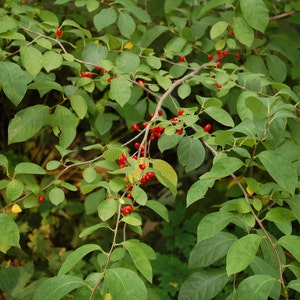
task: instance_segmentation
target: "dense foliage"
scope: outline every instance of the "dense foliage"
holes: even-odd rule
[[[187,300],[232,299],[300,299],[300,197],[299,193],[300,149],[299,99],[300,93],[300,1],[242,0],[102,0],[74,0],[34,1],[6,0],[0,10],[0,105],[1,109],[0,156],[0,298],[13,300],[68,299],[140,300],[173,299]]]

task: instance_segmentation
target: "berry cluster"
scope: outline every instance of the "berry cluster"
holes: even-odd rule
[[[216,50],[216,51],[215,55],[212,54],[208,54],[207,57],[209,60],[213,60],[214,58],[218,59],[216,61],[216,65],[215,65],[218,69],[221,65],[221,61],[222,61],[224,57],[228,56],[230,53],[226,50],[222,51],[220,50]],[[238,53],[234,53],[234,56],[237,58],[241,57],[240,56],[240,54]]]
[[[131,213],[133,209],[133,206],[131,205],[125,205],[122,209],[122,213],[125,215],[127,215]]]

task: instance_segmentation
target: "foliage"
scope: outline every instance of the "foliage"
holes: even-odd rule
[[[175,0],[120,0],[110,1],[82,0],[30,1],[6,0],[0,11],[0,73],[1,99],[0,208],[0,248],[1,254],[0,287],[4,299],[150,299],[160,299],[152,280],[160,281],[164,294],[181,299],[250,299],[297,299],[300,291],[299,184],[300,131],[299,112],[300,75],[298,71],[300,58],[299,19],[300,5],[295,1],[245,0],[213,0],[207,1]],[[147,242],[146,225],[154,221],[163,224],[159,239],[166,245],[161,254],[154,242]],[[170,267],[177,269],[180,261],[187,267],[177,279],[176,291],[170,291],[163,269]],[[184,194],[186,208],[172,209]]]

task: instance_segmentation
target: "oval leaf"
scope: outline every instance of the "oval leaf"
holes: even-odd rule
[[[5,231],[5,234],[0,234],[0,251],[4,253],[6,253],[9,248],[13,246],[17,247],[21,247],[19,245],[20,236],[18,227],[11,217],[6,214],[1,213],[0,216],[0,232],[4,233]]]
[[[205,112],[213,119],[217,121],[217,122],[221,124],[229,127],[233,127],[234,126],[234,122],[232,118],[228,112],[223,109],[219,107],[207,107],[206,109],[205,107]]]
[[[38,165],[34,163],[28,162],[24,162],[17,164],[14,171],[15,174],[37,174],[41,175],[46,174],[46,172],[43,168]]]
[[[64,194],[63,190],[57,187],[55,187],[51,189],[49,193],[49,198],[52,204],[53,203],[54,205],[58,205],[63,202],[65,198],[65,194]]]
[[[153,210],[154,211],[160,216],[167,222],[169,222],[168,210],[167,209],[163,204],[155,200],[148,200],[146,204],[146,206]]]

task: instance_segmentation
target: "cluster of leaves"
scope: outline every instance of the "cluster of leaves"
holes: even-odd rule
[[[0,11],[0,67],[1,107],[3,111],[0,161],[1,177],[0,251],[3,253],[0,286],[9,299],[131,299],[160,299],[152,286],[153,272],[151,263],[156,257],[155,249],[136,237],[143,236],[143,224],[150,210],[169,222],[165,188],[175,198],[185,176],[190,176],[191,187],[181,187],[186,193],[186,207],[193,209],[213,190],[223,192],[223,201],[212,201],[216,210],[205,215],[198,224],[195,234],[176,235],[174,244],[166,240],[166,249],[177,251],[188,260],[189,272],[179,291],[178,299],[247,299],[250,292],[254,299],[288,299],[300,291],[300,242],[296,225],[300,222],[299,189],[300,136],[299,110],[300,76],[298,72],[300,54],[299,29],[300,4],[285,0],[276,4],[267,0],[212,0],[208,1],[170,0],[161,1],[119,0],[111,1],[81,0],[56,0],[50,8],[47,0],[38,4],[15,0],[6,0]],[[66,244],[53,238],[61,226],[64,232],[72,229],[72,236]],[[41,259],[47,259],[48,271],[39,276],[32,265]],[[14,250],[24,257],[17,269],[8,260]],[[162,232],[165,239],[172,238],[171,229],[180,225],[179,219],[177,225],[165,226]],[[181,246],[190,244],[179,241],[189,236],[196,245],[185,250]],[[30,219],[33,214],[39,215],[41,226],[37,229]],[[34,254],[32,261],[21,251],[29,250]],[[66,225],[79,220],[78,228]],[[180,177],[175,170],[181,169],[185,174]],[[20,239],[22,232],[26,238],[25,244]]]

